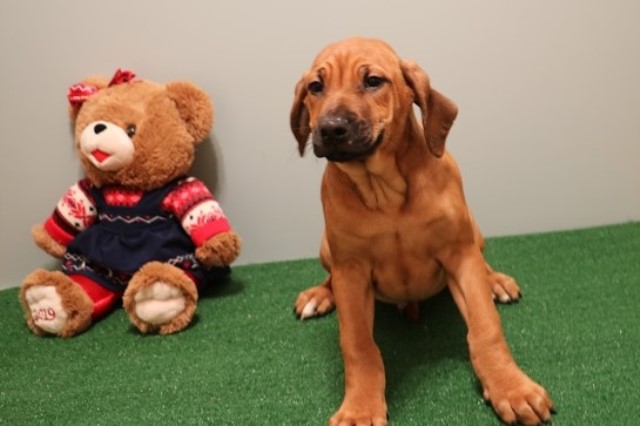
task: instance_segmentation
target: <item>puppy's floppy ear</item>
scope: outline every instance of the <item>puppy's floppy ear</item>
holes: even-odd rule
[[[213,105],[210,98],[203,90],[191,83],[180,81],[166,83],[166,88],[168,95],[174,102],[182,119],[186,123],[187,131],[194,137],[194,144],[200,143],[211,130],[214,116]]]
[[[304,77],[296,84],[294,99],[290,114],[290,127],[298,143],[298,149],[301,157],[304,155],[305,146],[311,131],[309,121],[310,119],[309,112],[304,104],[304,101],[308,92],[305,83],[305,79]]]
[[[431,153],[437,157],[442,157],[445,147],[445,141],[451,127],[458,113],[458,109],[455,103],[434,89],[430,87],[429,77],[423,69],[413,61],[401,61],[401,68],[405,81],[413,93],[414,101],[419,107],[421,111],[423,128],[426,142]]]

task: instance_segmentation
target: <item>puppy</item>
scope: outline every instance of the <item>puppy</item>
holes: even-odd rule
[[[506,343],[493,297],[504,303],[520,298],[519,287],[511,277],[495,271],[485,262],[482,252],[484,241],[465,201],[459,168],[445,148],[445,140],[457,114],[457,107],[453,102],[431,87],[428,75],[414,62],[401,60],[389,45],[379,40],[353,38],[330,45],[323,50],[297,84],[289,122],[302,156],[309,137],[315,156],[328,159],[322,182],[321,194],[325,221],[320,257],[328,275],[324,282],[301,293],[295,304],[295,311],[302,318],[324,314],[337,308],[345,377],[344,402],[330,420],[330,425],[386,425],[385,376],[381,354],[373,338],[374,302],[378,300],[412,306],[448,287],[467,326],[471,362],[483,389],[483,395],[505,423],[537,424],[550,419],[554,406],[545,389],[531,379],[517,366]],[[413,111],[414,102],[421,110],[421,124]]]

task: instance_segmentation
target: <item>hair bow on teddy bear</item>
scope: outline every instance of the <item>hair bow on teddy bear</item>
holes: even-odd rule
[[[88,83],[81,82],[70,86],[67,96],[70,104],[73,108],[79,108],[86,99],[100,90],[98,86]],[[119,68],[116,72],[107,86],[110,87],[114,85],[126,83],[134,79],[136,75],[133,71],[125,69]]]
[[[213,107],[210,99],[203,90],[188,82],[172,82],[165,84],[136,79],[133,72],[120,69],[109,82],[105,78],[90,79],[70,87],[68,94],[75,131],[75,145],[86,176],[68,189],[44,224],[35,226],[32,231],[36,244],[51,255],[62,259],[62,271],[36,270],[27,276],[21,285],[20,298],[29,328],[37,334],[70,337],[88,328],[94,321],[110,312],[122,300],[131,321],[141,332],[175,333],[188,326],[196,310],[198,290],[223,273],[239,254],[241,243],[217,201],[203,182],[188,175],[195,153],[195,147],[210,132],[213,122]]]

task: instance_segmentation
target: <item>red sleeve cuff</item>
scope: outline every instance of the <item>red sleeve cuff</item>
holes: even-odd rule
[[[64,231],[55,221],[53,217],[49,217],[45,223],[44,222],[44,227],[48,234],[56,241],[66,247],[73,240],[74,236]]]
[[[191,237],[197,248],[201,246],[209,239],[215,235],[228,231],[231,229],[229,222],[226,219],[222,218],[221,219],[206,223],[199,227],[194,229],[191,233]]]

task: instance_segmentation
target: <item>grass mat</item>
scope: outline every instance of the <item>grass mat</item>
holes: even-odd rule
[[[202,296],[194,323],[187,330],[172,336],[142,336],[131,326],[122,308],[94,325],[87,332],[71,339],[43,338],[31,334],[24,323],[15,288],[0,292],[0,424],[126,425],[131,424],[296,425],[323,425],[341,402],[343,377],[335,315],[303,322],[295,320],[291,307],[298,292],[323,278],[324,273],[316,260],[295,261],[235,267],[229,282],[215,286]],[[558,409],[554,425],[635,425],[640,417],[639,363],[640,335],[640,222],[585,230],[489,239],[486,255],[495,268],[516,276],[525,295],[521,303],[499,307],[507,339],[520,366],[550,391]],[[393,306],[378,304],[375,333],[386,364],[388,405],[391,425],[499,425],[491,409],[483,402],[468,360],[464,325],[449,294],[445,292],[422,304],[420,322],[408,323]]]

